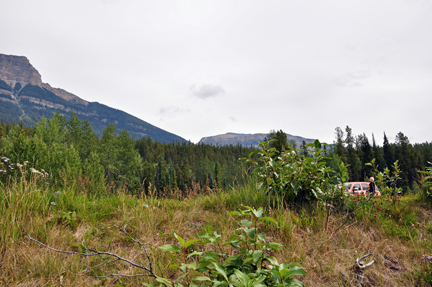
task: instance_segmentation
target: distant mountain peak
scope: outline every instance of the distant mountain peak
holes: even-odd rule
[[[237,133],[227,132],[229,133],[212,136],[204,137],[198,142],[203,144],[224,145],[234,145],[253,146],[257,146],[259,141],[263,141],[269,133],[244,134],[242,133]],[[294,136],[287,133],[287,139],[296,142],[297,146],[300,146],[303,140],[307,143],[310,143],[314,141],[314,139],[305,138],[298,136]]]
[[[71,93],[60,88],[54,88],[47,83],[42,82],[40,73],[32,66],[26,57],[0,54],[0,120],[14,123],[18,123],[22,120],[26,124],[31,126],[38,122],[43,115],[47,118],[51,118],[52,114],[58,111],[67,116],[73,111],[82,120],[88,119],[97,135],[101,137],[103,129],[111,123],[115,124],[118,130],[124,129],[128,131],[131,136],[137,139],[148,136],[154,140],[159,142],[186,141],[185,139],[161,129],[122,111],[94,102],[88,102]]]
[[[20,56],[8,55],[0,54],[0,69],[1,77],[6,83],[14,85],[19,82],[22,84],[27,84],[29,83],[35,85],[42,85],[41,75],[39,73],[30,63],[30,61],[24,56]]]

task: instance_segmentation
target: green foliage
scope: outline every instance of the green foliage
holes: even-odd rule
[[[0,123],[0,154],[9,157],[11,163],[22,163],[27,161],[29,167],[48,172],[50,176],[49,182],[54,186],[73,189],[96,195],[107,191],[111,191],[118,187],[124,188],[132,193],[148,192],[154,194],[154,188],[159,192],[155,195],[180,197],[184,195],[226,188],[235,184],[245,184],[248,178],[246,164],[236,159],[247,154],[254,148],[226,146],[196,145],[183,142],[165,144],[152,141],[149,137],[136,141],[124,130],[118,133],[113,123],[104,129],[102,138],[98,139],[88,120],[81,121],[78,115],[72,112],[69,117],[56,113],[48,120],[43,116],[34,128]],[[10,170],[7,175],[14,178],[16,171]],[[1,181],[6,183],[6,175],[0,175]]]
[[[432,163],[429,162],[430,166],[425,169],[427,170],[423,171],[419,171],[423,176],[421,179],[421,196],[423,200],[430,202],[432,201]]]
[[[248,159],[244,158],[244,160],[250,163],[255,167],[254,171],[257,175],[259,179],[259,189],[264,189],[267,194],[276,195],[282,199],[291,202],[301,202],[312,201],[319,198],[330,185],[330,178],[329,176],[330,168],[326,166],[324,151],[322,147],[325,143],[321,144],[317,139],[314,143],[307,144],[306,146],[312,148],[311,156],[307,156],[298,152],[292,148],[278,155],[278,151],[275,147],[270,147],[270,142],[261,140],[259,149],[250,155]],[[254,153],[258,153],[258,161],[253,158]]]
[[[402,193],[402,188],[397,188],[397,182],[402,178],[400,177],[401,171],[397,160],[392,167],[392,171],[386,167],[383,171],[379,171],[375,163],[375,159],[371,159],[373,160],[369,163],[364,164],[373,168],[373,172],[375,179],[375,183],[382,195],[389,197],[393,195],[398,195]]]
[[[17,82],[14,87],[13,91],[15,92],[13,93],[18,93],[21,89],[22,87],[20,83],[18,82]]]
[[[8,91],[12,91],[11,87],[7,84],[7,83],[0,79],[0,89]]]
[[[186,240],[173,233],[179,244],[175,245],[170,244],[162,246],[160,250],[179,254],[182,261],[180,264],[172,264],[169,268],[180,269],[182,273],[173,283],[164,278],[158,278],[157,281],[168,286],[254,286],[262,287],[267,286],[305,286],[293,276],[303,275],[307,273],[298,263],[279,263],[274,256],[267,256],[267,252],[281,249],[284,244],[268,241],[264,232],[260,232],[259,228],[263,225],[273,224],[278,226],[278,222],[270,217],[264,217],[264,212],[262,208],[257,210],[253,208],[245,206],[243,210],[230,212],[229,215],[240,217],[240,226],[234,234],[224,240],[222,234],[212,232],[211,228],[200,234],[198,239]],[[202,247],[202,251],[194,251],[190,248],[199,242]],[[238,251],[232,255],[228,255],[234,252],[226,251],[226,246]],[[142,283],[147,287],[153,285]]]

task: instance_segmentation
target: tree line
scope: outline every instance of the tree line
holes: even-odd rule
[[[0,123],[0,155],[15,163],[27,163],[26,167],[49,173],[49,181],[57,186],[77,189],[93,193],[110,191],[120,187],[132,193],[151,193],[157,196],[170,194],[174,192],[184,194],[191,190],[202,192],[209,190],[225,189],[235,184],[244,184],[248,179],[250,172],[247,162],[237,160],[247,156],[256,149],[239,145],[220,146],[182,142],[160,143],[148,137],[135,140],[124,129],[117,134],[116,127],[112,124],[105,128],[100,139],[95,133],[88,120],[81,121],[73,112],[67,117],[56,112],[51,119],[42,118],[34,127],[27,127],[22,124]],[[390,143],[384,132],[382,146],[377,144],[373,134],[371,143],[365,134],[354,135],[351,128],[347,126],[344,130],[339,127],[335,128],[335,141],[326,151],[326,165],[338,173],[342,162],[347,169],[349,181],[365,181],[373,174],[373,167],[365,164],[375,159],[375,165],[380,172],[387,168],[392,171],[397,160],[401,171],[401,178],[397,184],[405,190],[416,188],[419,177],[418,170],[424,170],[432,160],[432,142],[411,144],[407,136],[400,132],[396,135],[394,143]],[[309,153],[304,142],[298,147],[293,141],[287,141],[286,134],[281,130],[277,131],[271,130],[266,139],[270,141],[270,146],[276,148],[278,154],[289,148],[296,149],[307,157]],[[0,183],[23,175],[19,169],[0,161]]]
[[[50,120],[43,118],[33,127],[0,122],[0,155],[6,157],[9,163],[26,163],[26,167],[49,174],[49,181],[59,187],[75,189],[95,194],[121,188],[133,193],[151,193],[156,196],[167,195],[173,192],[184,194],[191,190],[198,192],[218,189],[225,189],[234,184],[242,184],[247,180],[248,166],[238,159],[249,155],[254,148],[240,146],[216,146],[204,144],[193,144],[189,142],[161,143],[153,141],[149,136],[135,141],[125,130],[116,133],[116,127],[112,124],[105,128],[101,137],[97,137],[88,120],[81,121],[73,112],[67,117],[56,112]],[[6,173],[0,173],[0,179],[4,182],[23,175],[23,166],[18,168],[2,162]]]
[[[418,170],[424,170],[432,160],[432,143],[419,143],[411,144],[408,138],[404,133],[400,132],[396,135],[394,143],[390,143],[385,132],[383,135],[383,141],[382,146],[378,145],[373,134],[371,143],[365,133],[354,136],[352,129],[348,125],[344,130],[339,127],[335,128],[335,141],[329,153],[328,165],[330,165],[335,171],[342,161],[347,167],[350,182],[351,181],[366,181],[372,174],[373,167],[365,164],[371,162],[375,158],[375,165],[380,172],[387,168],[393,172],[395,163],[397,160],[401,171],[401,178],[398,183],[398,186],[403,187],[405,192],[410,189],[415,189],[419,178]]]

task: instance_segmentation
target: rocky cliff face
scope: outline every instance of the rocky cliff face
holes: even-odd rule
[[[6,83],[14,85],[18,82],[25,84],[29,83],[35,85],[42,85],[41,76],[37,70],[32,66],[27,58],[23,56],[16,56],[0,54],[0,76]]]
[[[76,104],[87,105],[88,102],[78,97],[77,96],[62,89],[52,87],[48,84],[41,81],[41,76],[37,70],[32,66],[27,58],[23,56],[19,56],[9,55],[0,54],[0,78],[12,87],[14,87],[18,82],[23,87],[28,84],[39,86],[48,90],[55,94],[55,95],[68,101]]]
[[[94,130],[98,136],[102,136],[104,129],[111,123],[115,124],[117,130],[126,130],[134,139],[139,139],[147,136],[158,142],[183,142],[185,139],[154,126],[146,122],[124,112],[104,105],[96,102],[88,102],[71,93],[59,88],[53,88],[48,84],[42,82],[40,74],[30,63],[27,57],[0,54],[0,120],[16,124],[22,121],[25,125],[32,126],[39,122],[42,117],[51,118],[54,113],[58,112],[63,115],[68,116],[73,111],[81,121],[88,120]]]

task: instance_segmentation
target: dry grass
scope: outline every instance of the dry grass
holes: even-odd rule
[[[175,244],[174,232],[186,239],[193,238],[210,226],[227,237],[239,226],[236,218],[226,215],[242,197],[247,205],[258,205],[265,202],[256,191],[247,189],[248,196],[239,194],[246,191],[238,190],[223,194],[210,194],[182,201],[166,199],[160,200],[141,198],[134,198],[121,193],[109,200],[85,199],[86,195],[64,195],[62,202],[59,198],[56,209],[51,207],[47,208],[31,209],[37,202],[16,208],[29,208],[25,218],[19,219],[32,235],[48,245],[62,250],[77,251],[79,243],[85,238],[88,246],[114,253],[147,265],[144,250],[140,248],[126,236],[113,227],[113,223],[126,228],[133,237],[157,247],[170,243]],[[342,222],[339,216],[331,216],[328,231],[324,230],[325,214],[317,208],[301,216],[293,211],[287,210],[281,211],[271,210],[266,213],[280,221],[280,228],[269,227],[265,232],[268,238],[275,242],[285,242],[285,247],[273,255],[283,262],[298,262],[309,272],[299,279],[307,286],[355,286],[350,269],[356,258],[372,252],[375,264],[366,271],[365,286],[416,286],[416,279],[413,275],[413,270],[421,268],[420,258],[424,253],[431,254],[431,235],[427,228],[430,224],[431,209],[414,205],[422,224],[416,237],[406,240],[386,236],[383,227],[377,222],[365,218],[360,221],[353,220],[337,233],[333,233]],[[74,275],[66,271],[78,272],[91,263],[95,264],[97,259],[82,259],[78,257],[56,253],[40,246],[24,237],[22,232],[18,235],[3,230],[0,263],[0,277],[7,286],[117,286],[141,286],[142,281],[153,282],[146,277],[94,279]],[[167,278],[175,278],[178,274],[168,268],[173,259],[169,253],[163,253],[154,248],[151,256],[156,265],[155,272]],[[63,211],[71,210],[71,205],[76,211],[80,222],[53,219]],[[109,270],[118,273],[133,274],[139,271],[124,264],[116,264]],[[1,212],[2,216],[15,212],[3,206]],[[108,215],[98,218],[95,210],[103,210]],[[12,223],[11,219],[2,219],[0,227]],[[227,253],[232,252],[229,248],[225,247]],[[23,202],[22,198],[16,201]],[[12,224],[18,224],[16,220]]]

